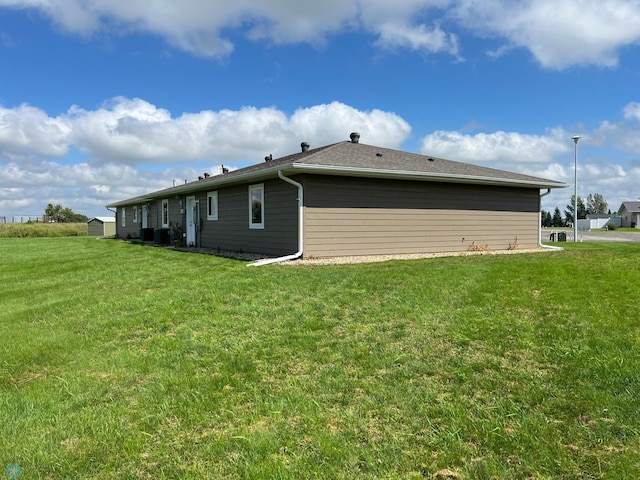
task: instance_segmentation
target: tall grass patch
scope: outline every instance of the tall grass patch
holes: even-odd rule
[[[33,238],[52,237],[87,236],[87,223],[30,223],[0,223],[0,238],[24,238],[29,237]]]
[[[106,239],[0,239],[1,322],[0,328],[0,466],[18,464],[26,478],[438,478],[438,472],[460,478],[635,478],[640,472],[640,415],[636,404],[640,391],[640,334],[634,289],[640,276],[636,259],[640,247],[633,244],[567,244],[565,252],[449,258],[321,267],[272,266],[249,269],[240,261]]]

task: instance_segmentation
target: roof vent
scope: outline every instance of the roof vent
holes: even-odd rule
[[[359,133],[355,132],[354,132],[350,134],[351,143],[359,143],[360,135]]]
[[[198,176],[198,180],[200,181],[204,179],[203,178],[202,176]]]
[[[376,156],[378,157],[382,157],[383,155],[383,154],[378,152],[377,154],[376,152]]]
[[[434,160],[434,158],[430,157],[428,157],[428,161],[433,162]]]
[[[302,142],[301,144],[301,148],[302,152],[308,152],[310,147],[309,143],[305,142]]]
[[[268,162],[273,160],[272,154],[267,155],[269,156],[265,156],[265,162]]]
[[[208,179],[210,175],[208,174],[210,173],[204,172],[204,175],[203,173],[205,180],[207,177]]]
[[[221,165],[222,173],[223,174],[225,174],[229,172],[229,169],[225,167],[223,166],[225,165]]]

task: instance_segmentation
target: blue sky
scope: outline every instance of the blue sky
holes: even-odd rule
[[[582,135],[579,145],[578,194],[601,193],[615,212],[622,201],[640,198],[640,1],[634,0],[395,0],[327,0],[321,3],[296,0],[127,0],[0,0],[0,216],[40,215],[48,203],[58,203],[91,217],[111,214],[104,204],[173,185],[173,181],[193,180],[204,172],[219,173],[221,165],[237,168],[262,161],[270,153],[277,157],[298,151],[302,140],[314,147],[347,139],[351,131],[359,131],[362,142],[550,178],[571,185],[543,198],[543,209],[565,208],[573,192],[574,134]]]

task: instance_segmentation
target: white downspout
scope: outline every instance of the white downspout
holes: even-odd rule
[[[552,250],[564,250],[562,247],[554,246],[543,245],[542,243],[541,234],[542,230],[541,219],[541,212],[540,210],[539,229],[539,237],[538,241],[539,247]],[[540,195],[540,199],[541,198],[551,193],[551,189],[547,189],[547,192]]]
[[[246,266],[261,266],[295,259],[301,256],[303,252],[304,237],[303,234],[303,210],[304,206],[303,197],[303,185],[283,175],[281,170],[278,170],[278,177],[284,181],[297,187],[298,191],[298,251],[293,254],[275,258],[260,260],[249,264]]]

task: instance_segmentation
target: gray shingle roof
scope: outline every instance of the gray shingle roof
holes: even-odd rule
[[[408,174],[413,173],[419,175],[455,179],[469,179],[473,178],[489,180],[493,179],[500,182],[509,181],[516,183],[520,182],[544,185],[553,184],[553,188],[564,187],[563,183],[526,175],[428,156],[352,142],[342,142],[333,145],[322,151],[316,152],[300,159],[297,163],[305,165],[315,165],[362,170],[365,174],[374,171],[388,172],[390,174],[401,172]]]
[[[284,174],[309,173],[366,177],[412,179],[417,180],[495,185],[522,186],[533,188],[564,188],[567,184],[542,178],[402,151],[345,141],[259,163],[240,169],[151,193],[148,195],[110,204],[108,208],[133,204],[171,194],[181,194],[243,181],[253,181],[275,177],[278,170],[282,170]]]
[[[640,213],[640,202],[638,201],[625,201],[627,202],[622,202],[620,210],[624,208],[631,213]]]

